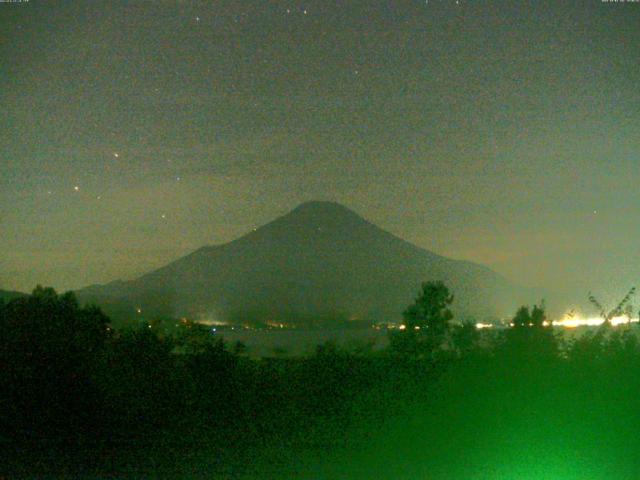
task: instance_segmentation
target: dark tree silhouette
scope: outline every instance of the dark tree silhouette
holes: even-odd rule
[[[72,291],[58,296],[54,289],[38,286],[31,295],[13,299],[0,310],[0,404],[11,405],[11,411],[2,408],[2,424],[13,426],[20,434],[35,437],[58,435],[73,436],[82,430],[90,427],[93,410],[92,402],[93,392],[89,378],[97,356],[110,334],[108,318],[96,307],[80,307]]]
[[[529,311],[529,307],[525,306],[521,306],[517,311],[512,321],[513,327],[516,328],[524,328],[530,325],[531,319],[531,315]]]
[[[547,322],[544,301],[530,309],[526,306],[519,307],[512,321],[512,327],[505,332],[503,348],[503,352],[514,359],[520,360],[524,359],[533,366],[543,359],[550,359],[556,357],[558,353],[558,343],[553,331],[551,323]]]
[[[544,302],[543,300],[540,305],[534,305],[530,312],[529,306],[523,306],[518,309],[512,321],[514,328],[522,328],[529,327],[540,328],[545,326],[546,316]]]
[[[450,326],[449,322],[453,319],[453,315],[449,307],[452,303],[454,299],[443,282],[438,281],[434,282],[427,282],[422,285],[421,291],[415,302],[411,305],[403,312],[404,324],[407,330],[424,330],[431,336],[437,338],[442,338],[449,330]]]
[[[392,351],[419,356],[432,356],[446,341],[451,329],[450,321],[454,318],[449,306],[453,303],[453,297],[443,282],[439,281],[423,283],[420,293],[413,303],[403,313],[403,327],[404,331],[392,334],[390,340]]]

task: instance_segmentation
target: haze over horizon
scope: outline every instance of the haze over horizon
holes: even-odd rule
[[[484,264],[517,284],[619,295],[638,282],[640,179],[639,5],[599,2],[475,2],[460,0],[386,3],[246,2],[180,2],[96,4],[72,1],[59,5],[34,1],[0,5],[0,219],[0,288],[27,291],[39,283],[65,290],[142,275],[205,245],[226,243],[312,199],[337,201],[396,236],[441,255]]]

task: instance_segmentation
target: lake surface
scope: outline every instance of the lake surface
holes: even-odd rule
[[[363,328],[361,329],[268,329],[262,330],[240,329],[233,330],[221,329],[214,333],[218,337],[222,337],[232,347],[235,342],[240,341],[247,347],[247,355],[255,357],[301,355],[312,354],[317,346],[329,341],[350,350],[370,345],[372,349],[377,350],[385,348],[388,344],[389,331],[384,328]],[[569,328],[555,327],[554,331],[569,342],[588,331],[593,330],[598,327],[583,326],[576,328]],[[491,329],[494,335],[501,329]]]
[[[326,329],[322,330],[282,329],[258,330],[225,330],[214,333],[221,337],[232,346],[236,341],[240,341],[246,345],[248,356],[299,355],[313,353],[316,347],[328,341],[334,342],[339,346],[351,349],[371,345],[373,349],[382,349],[388,344],[388,334],[386,329],[362,328],[364,329]]]

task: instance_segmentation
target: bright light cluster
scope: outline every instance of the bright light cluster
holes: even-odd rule
[[[553,325],[556,326],[568,328],[576,328],[582,326],[598,326],[604,324],[604,319],[599,317],[591,318],[565,317],[564,319],[553,321]],[[636,323],[640,320],[637,318],[630,318],[626,316],[619,316],[611,319],[611,324],[614,326],[630,323]]]
[[[572,316],[567,316],[560,320],[555,320],[550,323],[555,327],[570,328],[576,328],[584,326],[596,327],[601,325],[605,322],[603,318],[597,317],[584,318]],[[637,318],[630,318],[627,316],[619,316],[611,319],[612,326],[622,325],[632,323],[638,323],[640,320]],[[476,323],[475,326],[478,329],[486,329],[494,327],[494,324],[486,323]],[[542,325],[546,327],[550,325],[549,321],[544,321]],[[514,326],[514,323],[509,323],[510,328]]]
[[[492,328],[493,326],[493,324],[483,323],[476,323],[476,328],[479,329]]]

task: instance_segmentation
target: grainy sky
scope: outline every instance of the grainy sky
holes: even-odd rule
[[[132,276],[162,265],[203,245],[227,242],[312,198],[339,201],[385,229],[439,254],[481,262],[521,284],[623,292],[640,277],[640,2],[443,0],[415,1],[69,1],[0,3],[0,287],[27,290],[40,282],[63,290]]]

